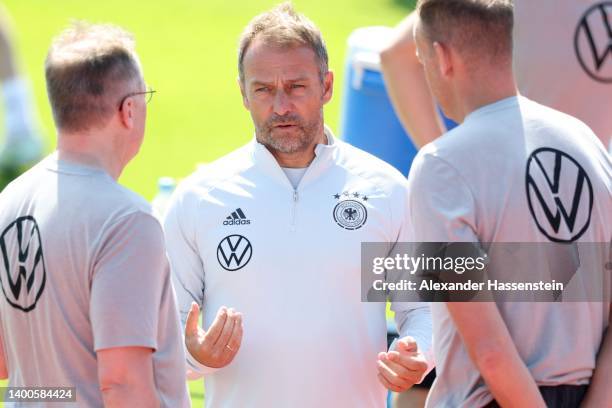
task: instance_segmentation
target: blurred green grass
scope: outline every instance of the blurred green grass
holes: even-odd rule
[[[24,68],[32,80],[37,104],[49,149],[55,146],[55,134],[45,92],[43,63],[50,40],[75,18],[96,22],[111,22],[134,32],[147,81],[158,91],[150,104],[145,142],[140,154],[127,168],[119,181],[151,200],[156,191],[156,180],[161,176],[184,177],[193,171],[197,163],[211,161],[247,142],[252,136],[252,126],[248,112],[243,108],[236,80],[237,75],[236,60],[238,36],[251,17],[279,3],[269,0],[228,2],[221,0],[132,1],[108,0],[101,2],[74,0],[9,0],[4,2],[14,20]],[[328,45],[331,67],[336,73],[335,96],[326,109],[326,121],[336,132],[338,127],[346,41],[351,31],[358,27],[373,25],[395,25],[415,3],[409,0],[299,0],[294,2],[296,8],[318,24]]]
[[[253,16],[274,6],[279,1],[267,0],[229,2],[221,0],[130,1],[108,0],[101,2],[74,0],[5,0],[4,4],[13,17],[17,42],[23,69],[32,82],[36,103],[49,151],[55,147],[55,133],[45,91],[43,63],[51,39],[73,20],[116,23],[134,33],[147,82],[158,91],[149,106],[146,138],[140,154],[125,170],[119,182],[150,199],[155,195],[157,178],[164,176],[183,178],[194,170],[197,163],[211,161],[247,142],[252,136],[252,126],[248,112],[243,108],[237,83],[236,55],[238,38],[243,28]],[[307,15],[319,26],[327,43],[331,68],[335,73],[335,96],[326,108],[326,123],[338,131],[343,72],[347,38],[355,28],[374,25],[396,25],[414,6],[415,0],[295,0],[297,10]],[[189,383],[194,406],[202,406],[204,397],[202,380]]]

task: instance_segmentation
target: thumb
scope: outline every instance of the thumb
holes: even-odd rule
[[[416,342],[415,339],[409,336],[406,336],[398,341],[398,348],[397,346],[398,351],[403,352],[416,352],[418,351],[418,347]]]
[[[195,335],[198,333],[199,315],[200,308],[196,302],[192,302],[190,309],[187,316],[185,330],[186,335]]]

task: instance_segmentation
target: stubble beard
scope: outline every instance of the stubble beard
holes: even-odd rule
[[[323,120],[323,115],[321,110],[321,114],[311,121],[304,121],[299,115],[293,114],[282,116],[274,115],[261,126],[256,126],[256,136],[257,140],[271,150],[279,153],[288,154],[303,152],[310,148],[319,135],[322,128]],[[275,126],[284,124],[285,123],[292,123],[295,127],[290,129],[284,130]]]

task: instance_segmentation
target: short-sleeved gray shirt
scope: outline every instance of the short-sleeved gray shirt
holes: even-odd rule
[[[9,185],[0,195],[0,325],[9,371],[9,387],[56,386],[76,387],[77,406],[103,406],[97,373],[96,351],[113,347],[135,346],[152,348],[154,379],[162,406],[173,407],[190,406],[185,377],[184,348],[161,227],[151,213],[149,205],[141,197],[119,185],[104,171],[58,160],[53,154]]]
[[[576,241],[607,244],[612,238],[612,169],[610,158],[591,130],[579,120],[522,97],[510,97],[479,108],[468,115],[462,124],[422,149],[413,162],[409,177],[410,241],[419,242],[543,243]],[[606,302],[500,302],[497,306],[518,353],[538,386],[581,385],[590,383],[603,335],[608,325],[610,305]],[[437,378],[429,394],[426,407],[483,407],[494,398],[467,350],[445,303],[431,303]],[[558,215],[560,224],[554,225],[554,218],[547,218],[546,211]],[[533,196],[533,207],[528,203],[536,188],[541,200]],[[610,257],[610,251],[605,250],[601,265]],[[565,217],[566,208],[574,208],[571,217]],[[535,181],[528,185],[528,177]]]

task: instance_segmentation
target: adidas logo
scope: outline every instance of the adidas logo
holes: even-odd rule
[[[230,216],[226,217],[226,219],[223,223],[223,225],[229,226],[230,225],[249,225],[251,222],[240,208],[239,208],[232,212]]]

